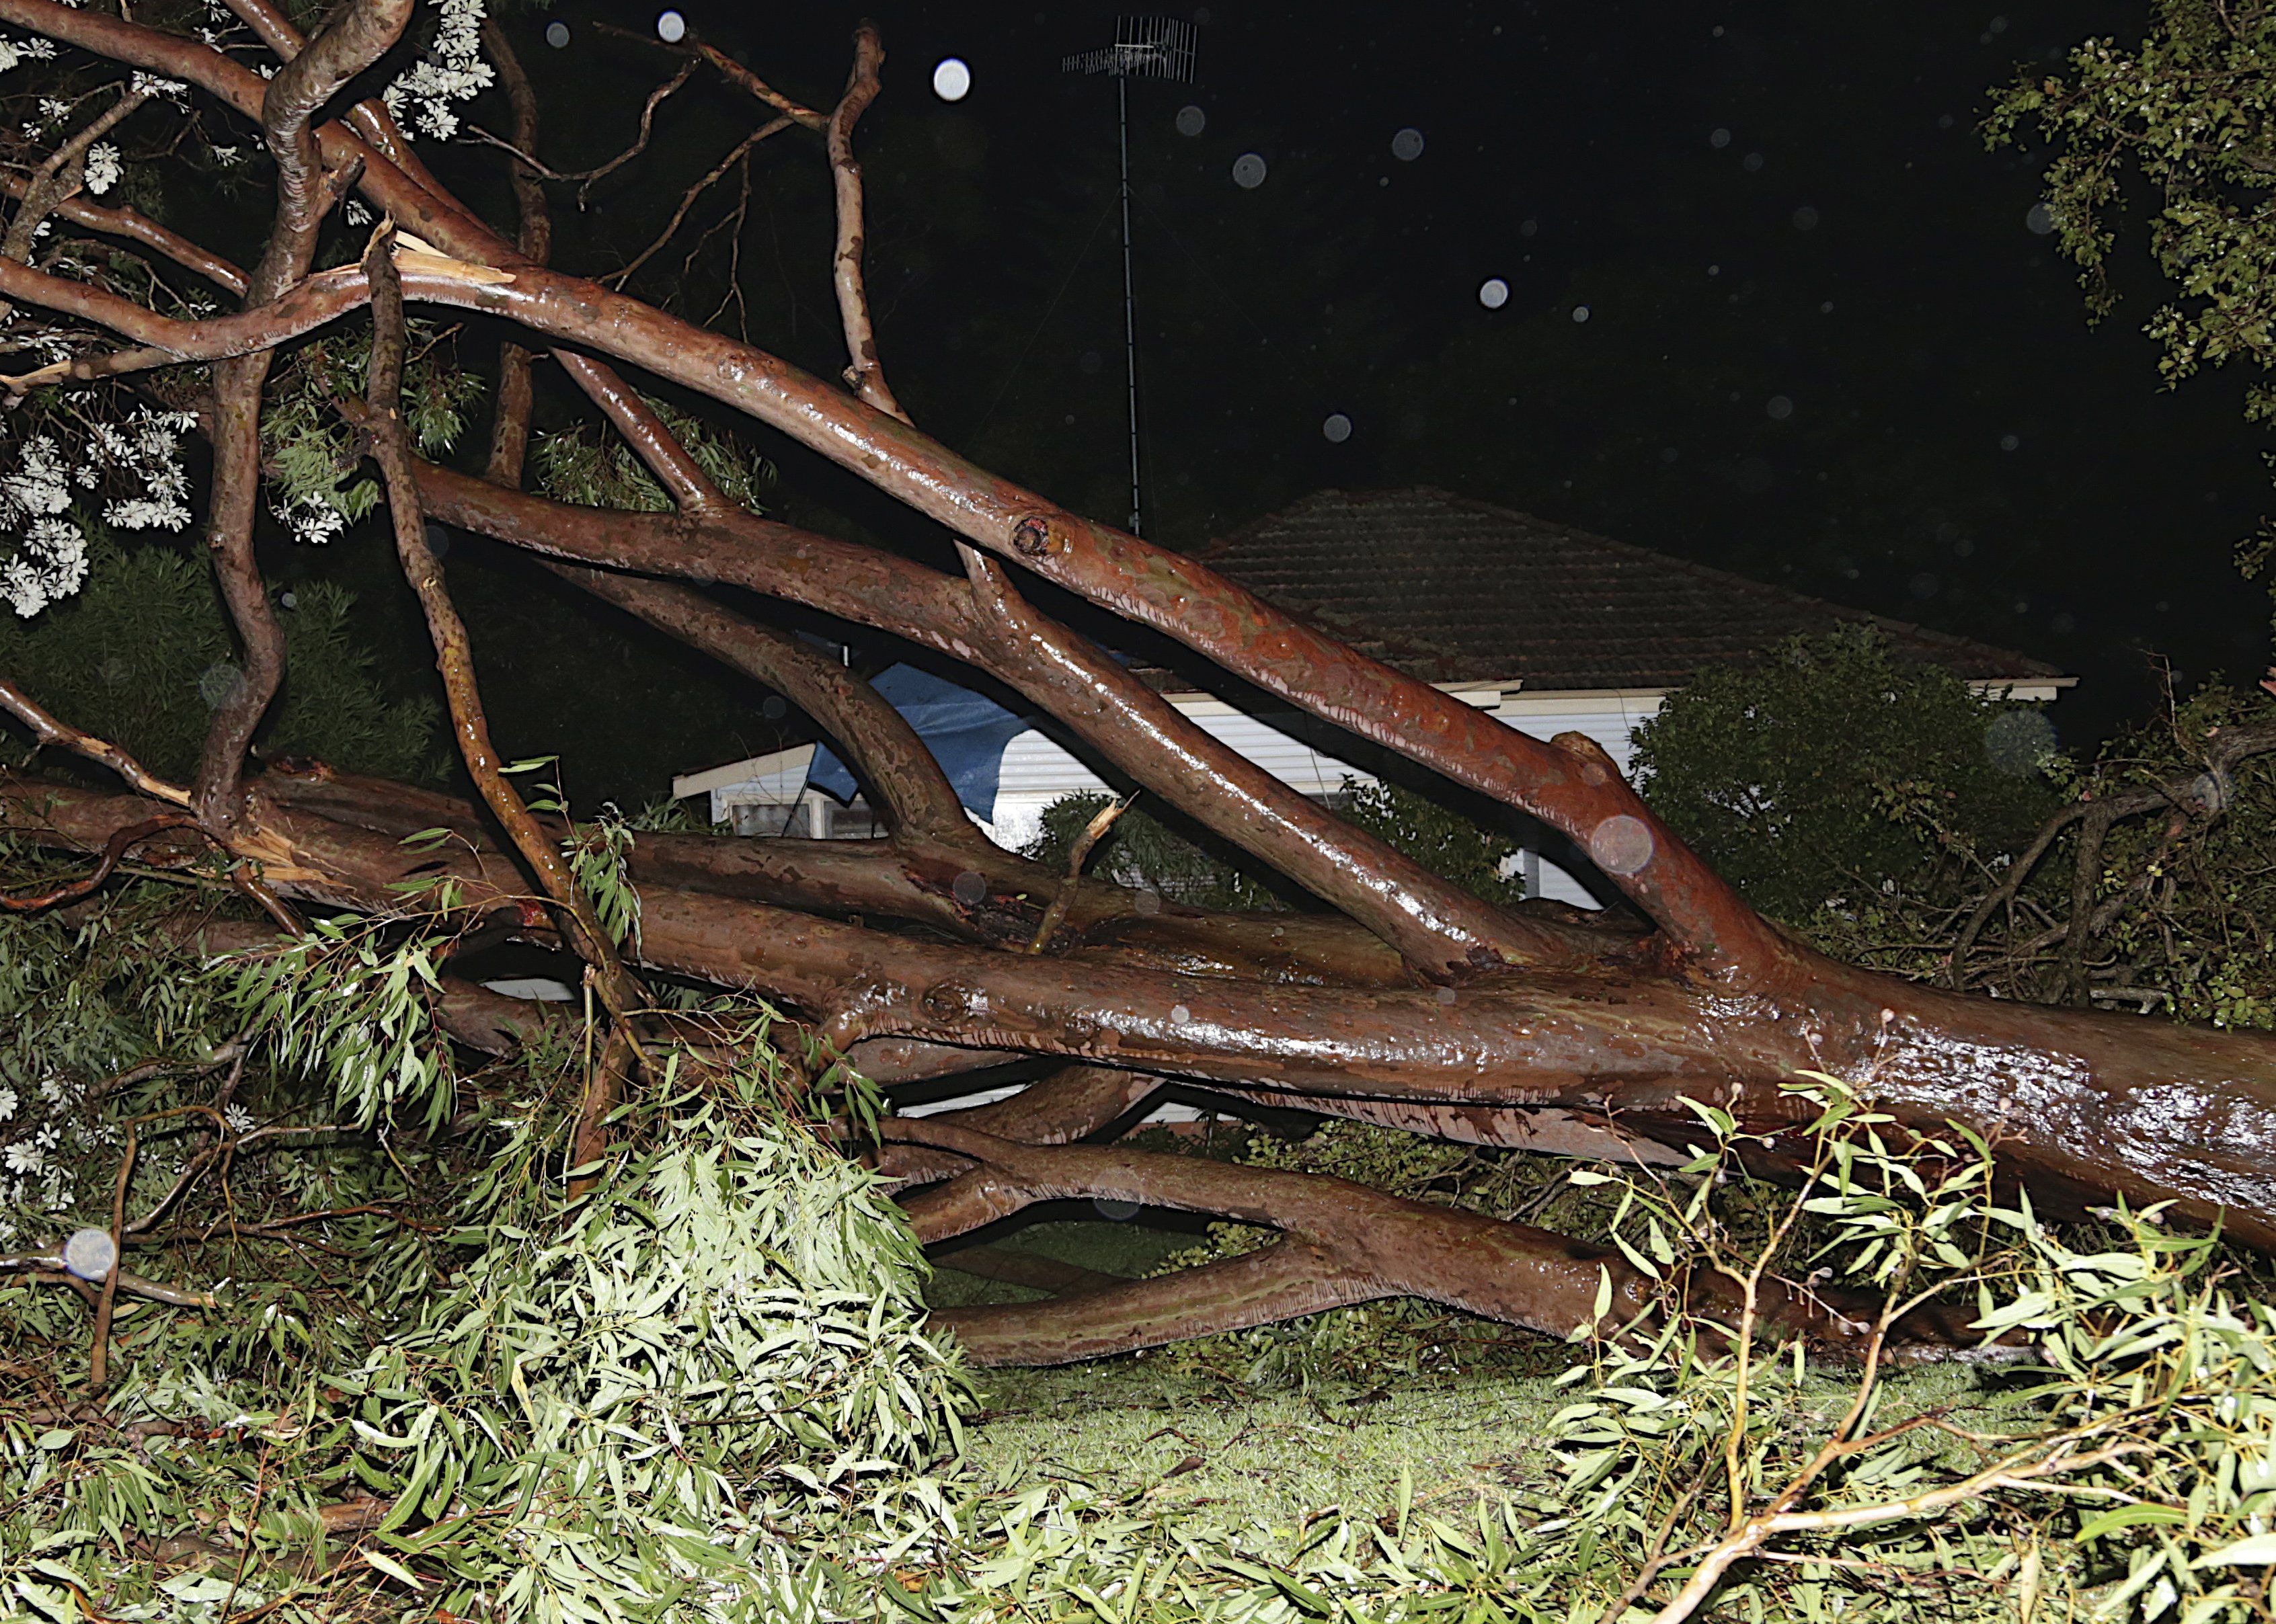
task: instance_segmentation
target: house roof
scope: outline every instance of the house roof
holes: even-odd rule
[[[1969,680],[2050,682],[2058,668],[2019,653],[1876,616],[1431,488],[1375,492],[1322,491],[1207,546],[1199,555],[1214,569],[1371,655],[1430,682],[1497,681],[1536,690],[1677,688],[1704,666],[1749,662],[1788,637],[1855,623],[1879,627],[1900,657],[1943,667]]]

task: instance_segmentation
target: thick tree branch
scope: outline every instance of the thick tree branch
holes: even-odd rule
[[[502,345],[490,443],[484,477],[509,488],[520,487],[527,445],[534,396],[531,373],[533,352],[512,342]],[[535,91],[505,33],[494,18],[485,18],[482,32],[483,44],[507,93],[513,117],[513,141],[520,153],[535,152],[540,115]],[[522,254],[535,264],[550,261],[552,231],[550,208],[540,178],[529,163],[518,155],[512,159],[509,171],[519,218],[518,246]]]
[[[249,284],[245,272],[234,264],[131,208],[94,204],[77,195],[59,200],[53,211],[60,216],[92,230],[126,238],[212,282],[232,294],[242,296]],[[19,200],[25,198],[31,183],[22,177],[0,173],[0,192]]]
[[[767,686],[821,723],[845,752],[891,829],[958,846],[984,847],[989,843],[967,816],[945,774],[914,730],[869,684],[794,638],[768,629],[684,586],[640,577],[546,561],[553,572]]]
[[[982,576],[991,600],[981,603],[952,580],[887,555],[741,513],[721,514],[697,525],[674,516],[602,513],[517,495],[428,465],[420,476],[431,510],[458,525],[553,555],[744,586],[920,640],[951,657],[974,664],[1035,700],[1160,798],[1339,907],[1434,977],[1470,973],[1492,962],[1556,962],[1570,957],[1569,945],[1549,930],[1493,909],[1311,802],[1205,733],[1104,653],[1003,592],[1000,575]]]
[[[1688,1099],[1722,1106],[1749,1132],[1788,1133],[1807,1108],[1780,1085],[1802,1069],[1856,1078],[1878,1107],[1925,1134],[1958,1122],[1992,1143],[2007,1170],[2064,1211],[2112,1199],[2174,1200],[2176,1214],[2223,1222],[2232,1237],[2276,1250],[2276,1048],[2259,1035],[2191,1028],[2106,1012],[2049,1008],[1953,994],[1812,959],[1813,982],[1797,1007],[1635,972],[1514,971],[1460,993],[1298,985],[1181,974],[1129,963],[1110,948],[1052,958],[917,940],[702,892],[641,886],[642,963],[724,986],[750,989],[827,1019],[840,1051],[867,1037],[904,1037],[973,1048],[1062,1055],[1123,1069],[1312,1098],[1395,1100],[1429,1107],[1574,1109],[1682,1145],[1696,1135]],[[527,897],[510,864],[479,850],[406,851],[393,834],[379,834],[275,800],[254,786],[261,826],[236,849],[260,856],[264,880],[283,894],[390,918],[418,913],[423,904],[398,888],[414,872],[456,880],[468,918],[526,918]],[[0,777],[0,825],[87,851],[150,813],[148,801]],[[144,844],[146,866],[188,865],[203,845],[162,835]]]

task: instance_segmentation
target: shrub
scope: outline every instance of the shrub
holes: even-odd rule
[[[1640,789],[1655,811],[1759,910],[1790,925],[1840,926],[1825,917],[1944,899],[1961,894],[2032,834],[2056,800],[2045,773],[2053,738],[2037,712],[1979,695],[1946,670],[1900,661],[1877,631],[1860,629],[1789,640],[1757,667],[1703,670],[1637,731],[1635,762]]]
[[[0,616],[0,668],[49,711],[72,724],[124,745],[153,771],[180,782],[193,774],[214,706],[238,679],[234,638],[203,561],[159,546],[128,550],[98,547],[88,582],[80,593],[31,622]],[[261,741],[270,753],[315,757],[345,769],[401,779],[433,781],[444,771],[439,706],[432,698],[393,698],[379,682],[371,654],[354,639],[352,594],[330,583],[314,582],[295,588],[293,608],[279,611],[286,645],[287,678]]]

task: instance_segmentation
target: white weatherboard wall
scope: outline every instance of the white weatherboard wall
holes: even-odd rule
[[[1491,684],[1448,684],[1444,691],[1527,733],[1544,739],[1571,730],[1593,738],[1627,772],[1635,726],[1658,713],[1668,690],[1652,689],[1529,692]],[[800,833],[826,834],[830,812],[825,797],[804,786],[814,748],[808,745],[677,778],[674,797],[706,793],[712,822],[744,825],[763,812],[793,808],[789,827]],[[1179,711],[1218,740],[1306,795],[1326,796],[1373,776],[1209,695],[1188,693],[1166,696]],[[982,825],[999,843],[1018,850],[1037,836],[1044,808],[1070,793],[1106,790],[1108,786],[1066,749],[1039,731],[1015,736],[1003,755],[994,821]],[[1586,906],[1594,902],[1575,880],[1551,863],[1528,859],[1527,878],[1530,893]]]

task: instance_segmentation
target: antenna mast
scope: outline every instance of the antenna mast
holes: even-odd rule
[[[1133,533],[1143,534],[1134,288],[1127,122],[1127,80],[1133,77],[1151,77],[1188,84],[1193,79],[1196,32],[1194,24],[1163,16],[1126,16],[1119,19],[1114,45],[1064,57],[1062,72],[1111,75],[1117,82],[1117,94],[1127,379],[1129,422],[1130,500],[1129,525]]]

